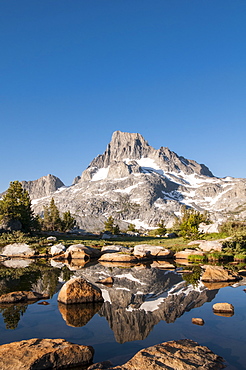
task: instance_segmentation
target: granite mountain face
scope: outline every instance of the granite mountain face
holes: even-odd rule
[[[157,150],[150,146],[146,140],[138,133],[126,133],[117,131],[112,134],[112,139],[103,154],[97,156],[83,173],[75,178],[73,185],[67,187],[58,179],[51,175],[32,182],[23,182],[24,186],[29,192],[33,204],[34,212],[42,214],[43,206],[49,203],[52,197],[62,213],[68,210],[76,217],[79,227],[88,231],[98,231],[103,228],[105,219],[112,215],[121,227],[125,227],[130,223],[134,223],[138,227],[146,228],[155,227],[162,218],[169,227],[176,216],[180,214],[180,208],[183,204],[201,211],[207,210],[211,215],[212,220],[222,220],[231,215],[242,217],[246,217],[246,179],[239,179],[230,177],[222,178],[216,178],[206,166],[178,155],[166,147],[162,147]]]

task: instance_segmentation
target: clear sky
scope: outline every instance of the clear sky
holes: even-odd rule
[[[141,133],[153,148],[165,146],[185,157],[207,165],[216,176],[246,177],[246,9],[246,0],[0,0],[0,109],[1,141],[0,148],[1,164],[0,191],[4,191],[13,180],[34,180],[50,173],[56,175],[67,185],[71,184],[74,177],[81,174],[95,156],[104,152],[113,132],[117,130]]]

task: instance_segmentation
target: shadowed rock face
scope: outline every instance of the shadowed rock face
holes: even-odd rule
[[[202,306],[206,302],[211,302],[219,290],[208,290],[200,281],[195,288],[183,281],[181,276],[174,271],[163,271],[156,268],[147,268],[140,266],[131,269],[125,268],[104,268],[98,264],[76,274],[81,274],[94,284],[99,280],[107,276],[111,276],[114,282],[112,287],[103,286],[99,284],[105,302],[99,312],[100,315],[105,317],[114,333],[116,341],[120,343],[137,340],[141,340],[145,339],[156,324],[163,320],[168,323],[172,323],[186,312],[196,307]]]

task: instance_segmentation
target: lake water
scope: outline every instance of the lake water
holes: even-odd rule
[[[32,338],[62,338],[75,343],[94,346],[95,351],[94,362],[109,360],[115,365],[124,363],[138,351],[143,348],[166,341],[188,338],[208,347],[226,360],[227,369],[234,370],[246,369],[246,295],[245,291],[246,279],[234,285],[221,287],[217,285],[204,286],[198,278],[199,274],[185,275],[180,274],[181,267],[171,270],[166,269],[162,266],[142,265],[133,267],[95,264],[81,268],[73,267],[71,272],[66,266],[60,264],[55,267],[50,266],[48,262],[44,263],[34,262],[23,268],[10,264],[0,266],[0,294],[18,290],[34,290],[51,294],[52,298],[46,300],[50,305],[42,305],[37,302],[27,305],[0,305],[0,344]],[[57,295],[62,283],[73,275],[82,276],[94,283],[99,280],[111,275],[114,279],[113,287],[96,284],[102,289],[104,300],[103,305],[76,305],[66,306],[57,303]],[[215,315],[212,310],[213,304],[219,302],[228,302],[234,305],[235,311],[234,315],[230,317]],[[193,317],[203,318],[206,323],[202,326],[194,325],[191,321]]]

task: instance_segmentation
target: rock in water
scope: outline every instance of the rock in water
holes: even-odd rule
[[[29,370],[61,369],[65,369],[76,366],[82,366],[89,365],[92,360],[94,352],[93,347],[69,343],[63,339],[41,339],[33,338],[35,339],[25,340],[18,342],[13,342],[9,344],[0,345],[0,369],[9,370]]]
[[[213,353],[208,347],[199,345],[199,344],[191,340],[185,339],[167,342],[140,350],[135,356],[122,366],[109,367],[110,370],[141,370],[145,369],[152,370],[193,370],[197,369],[208,370],[217,370],[225,367],[223,358]],[[100,370],[99,365],[96,369],[94,366],[93,370]]]
[[[0,303],[15,303],[22,302],[33,301],[41,299],[46,299],[50,297],[46,294],[42,294],[37,292],[27,291],[16,291],[10,293],[4,294],[0,296]]]
[[[231,304],[224,302],[226,303],[217,303],[213,305],[213,310],[216,314],[217,312],[220,313],[227,313],[234,314],[234,306]]]
[[[67,304],[95,302],[103,302],[103,299],[101,291],[99,288],[87,281],[81,277],[76,278],[71,279],[63,285],[58,296],[58,301],[62,303]]]

